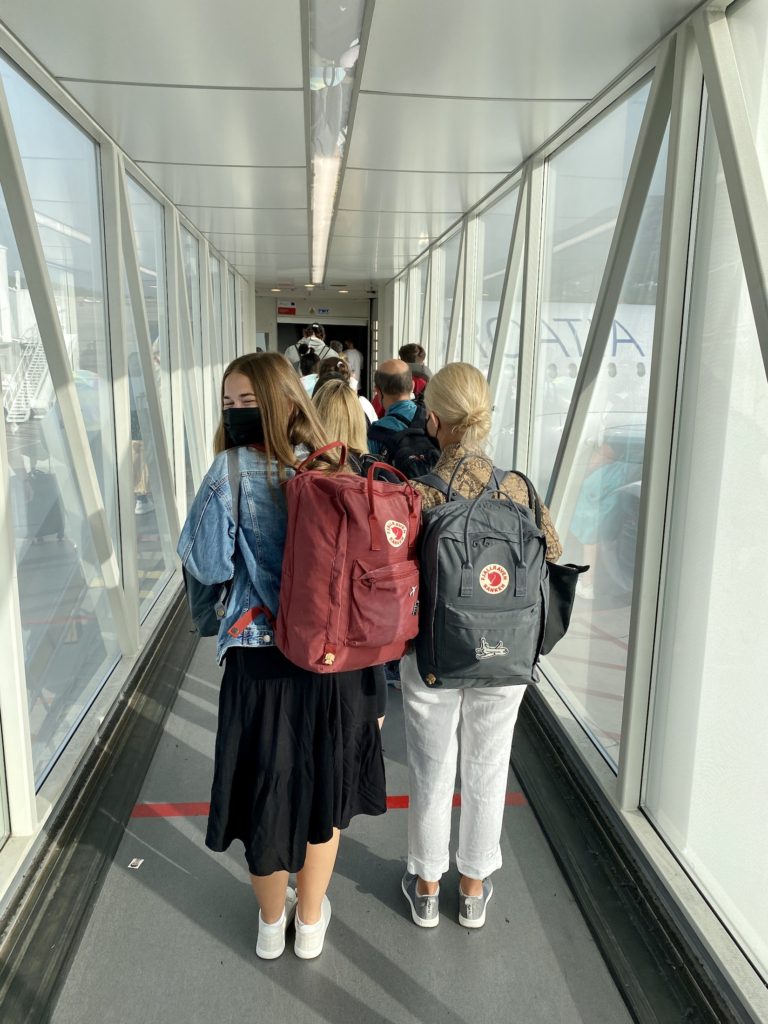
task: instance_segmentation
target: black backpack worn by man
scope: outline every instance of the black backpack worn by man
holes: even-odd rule
[[[385,409],[385,413],[380,420],[369,427],[368,437],[371,450],[379,460],[388,462],[410,479],[415,479],[431,472],[439,458],[439,449],[436,443],[426,432],[426,411],[423,404],[412,400],[413,377],[409,368],[402,360],[390,360],[380,365],[375,374],[375,385]]]

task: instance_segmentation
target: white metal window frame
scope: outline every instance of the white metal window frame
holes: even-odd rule
[[[672,495],[677,444],[678,401],[684,366],[691,268],[706,110],[712,115],[763,361],[768,377],[768,197],[726,15],[727,2],[717,0],[698,9],[525,162],[500,311],[488,375],[495,401],[517,277],[522,272],[523,305],[520,341],[514,465],[528,469],[542,270],[542,236],[548,160],[652,74],[651,88],[553,474],[549,496],[555,518],[567,499],[568,482],[578,441],[618,300],[663,136],[670,125],[645,453],[619,764],[616,774],[561,698],[547,685],[539,690],[562,729],[605,795],[627,824],[638,845],[758,1019],[768,1018],[768,993],[747,958],[640,808],[655,665],[657,627],[664,608],[667,517]],[[464,324],[473,312],[474,293],[470,285],[479,240],[471,231],[478,212],[472,209],[461,218],[462,250],[453,310],[463,299]],[[470,345],[457,335],[454,315],[448,359],[471,358]],[[458,225],[454,225],[430,246],[429,257],[438,266],[440,245]],[[483,201],[484,207],[500,195],[508,179]],[[398,276],[408,279],[410,264]],[[705,85],[708,109],[702,100]]]

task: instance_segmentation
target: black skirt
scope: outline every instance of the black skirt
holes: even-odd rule
[[[242,840],[250,874],[267,875],[278,870],[299,871],[304,863],[307,843],[318,844],[330,840],[333,827],[345,829],[355,814],[378,815],[386,811],[385,773],[377,717],[377,696],[373,670],[316,676],[293,665],[275,648],[232,648],[227,651],[220,695],[214,771],[206,844],[212,851],[225,851],[234,839]]]

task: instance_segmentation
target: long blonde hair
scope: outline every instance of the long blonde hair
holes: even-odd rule
[[[321,385],[319,381],[312,400],[317,410],[318,416],[329,438],[342,441],[352,451],[360,455],[368,451],[366,420],[364,412],[356,394],[345,381],[330,379]]]
[[[231,373],[242,373],[249,381],[261,413],[264,435],[264,449],[268,460],[275,460],[278,465],[278,476],[281,481],[286,478],[285,469],[295,467],[298,463],[294,449],[298,445],[305,445],[310,452],[319,449],[327,443],[326,435],[303,385],[289,361],[280,353],[253,353],[236,358],[226,367],[221,384],[221,404],[223,408],[225,382]],[[233,446],[227,434],[221,417],[214,438],[214,454]]]
[[[424,392],[424,400],[427,410],[433,411],[444,425],[450,428],[452,441],[459,442],[467,448],[483,450],[491,428],[491,398],[487,380],[477,368],[465,362],[454,362],[446,365],[430,379]]]

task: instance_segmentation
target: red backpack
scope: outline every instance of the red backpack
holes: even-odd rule
[[[403,476],[400,484],[373,479],[377,469],[396,472],[384,463],[371,464],[366,477],[306,469],[307,465],[328,449],[342,448],[341,467],[346,460],[346,447],[338,441],[309,456],[285,485],[288,517],[275,643],[292,663],[315,673],[343,672],[380,664],[403,657],[408,642],[417,635],[419,622],[418,605],[419,571],[415,554],[420,524],[421,498]]]

